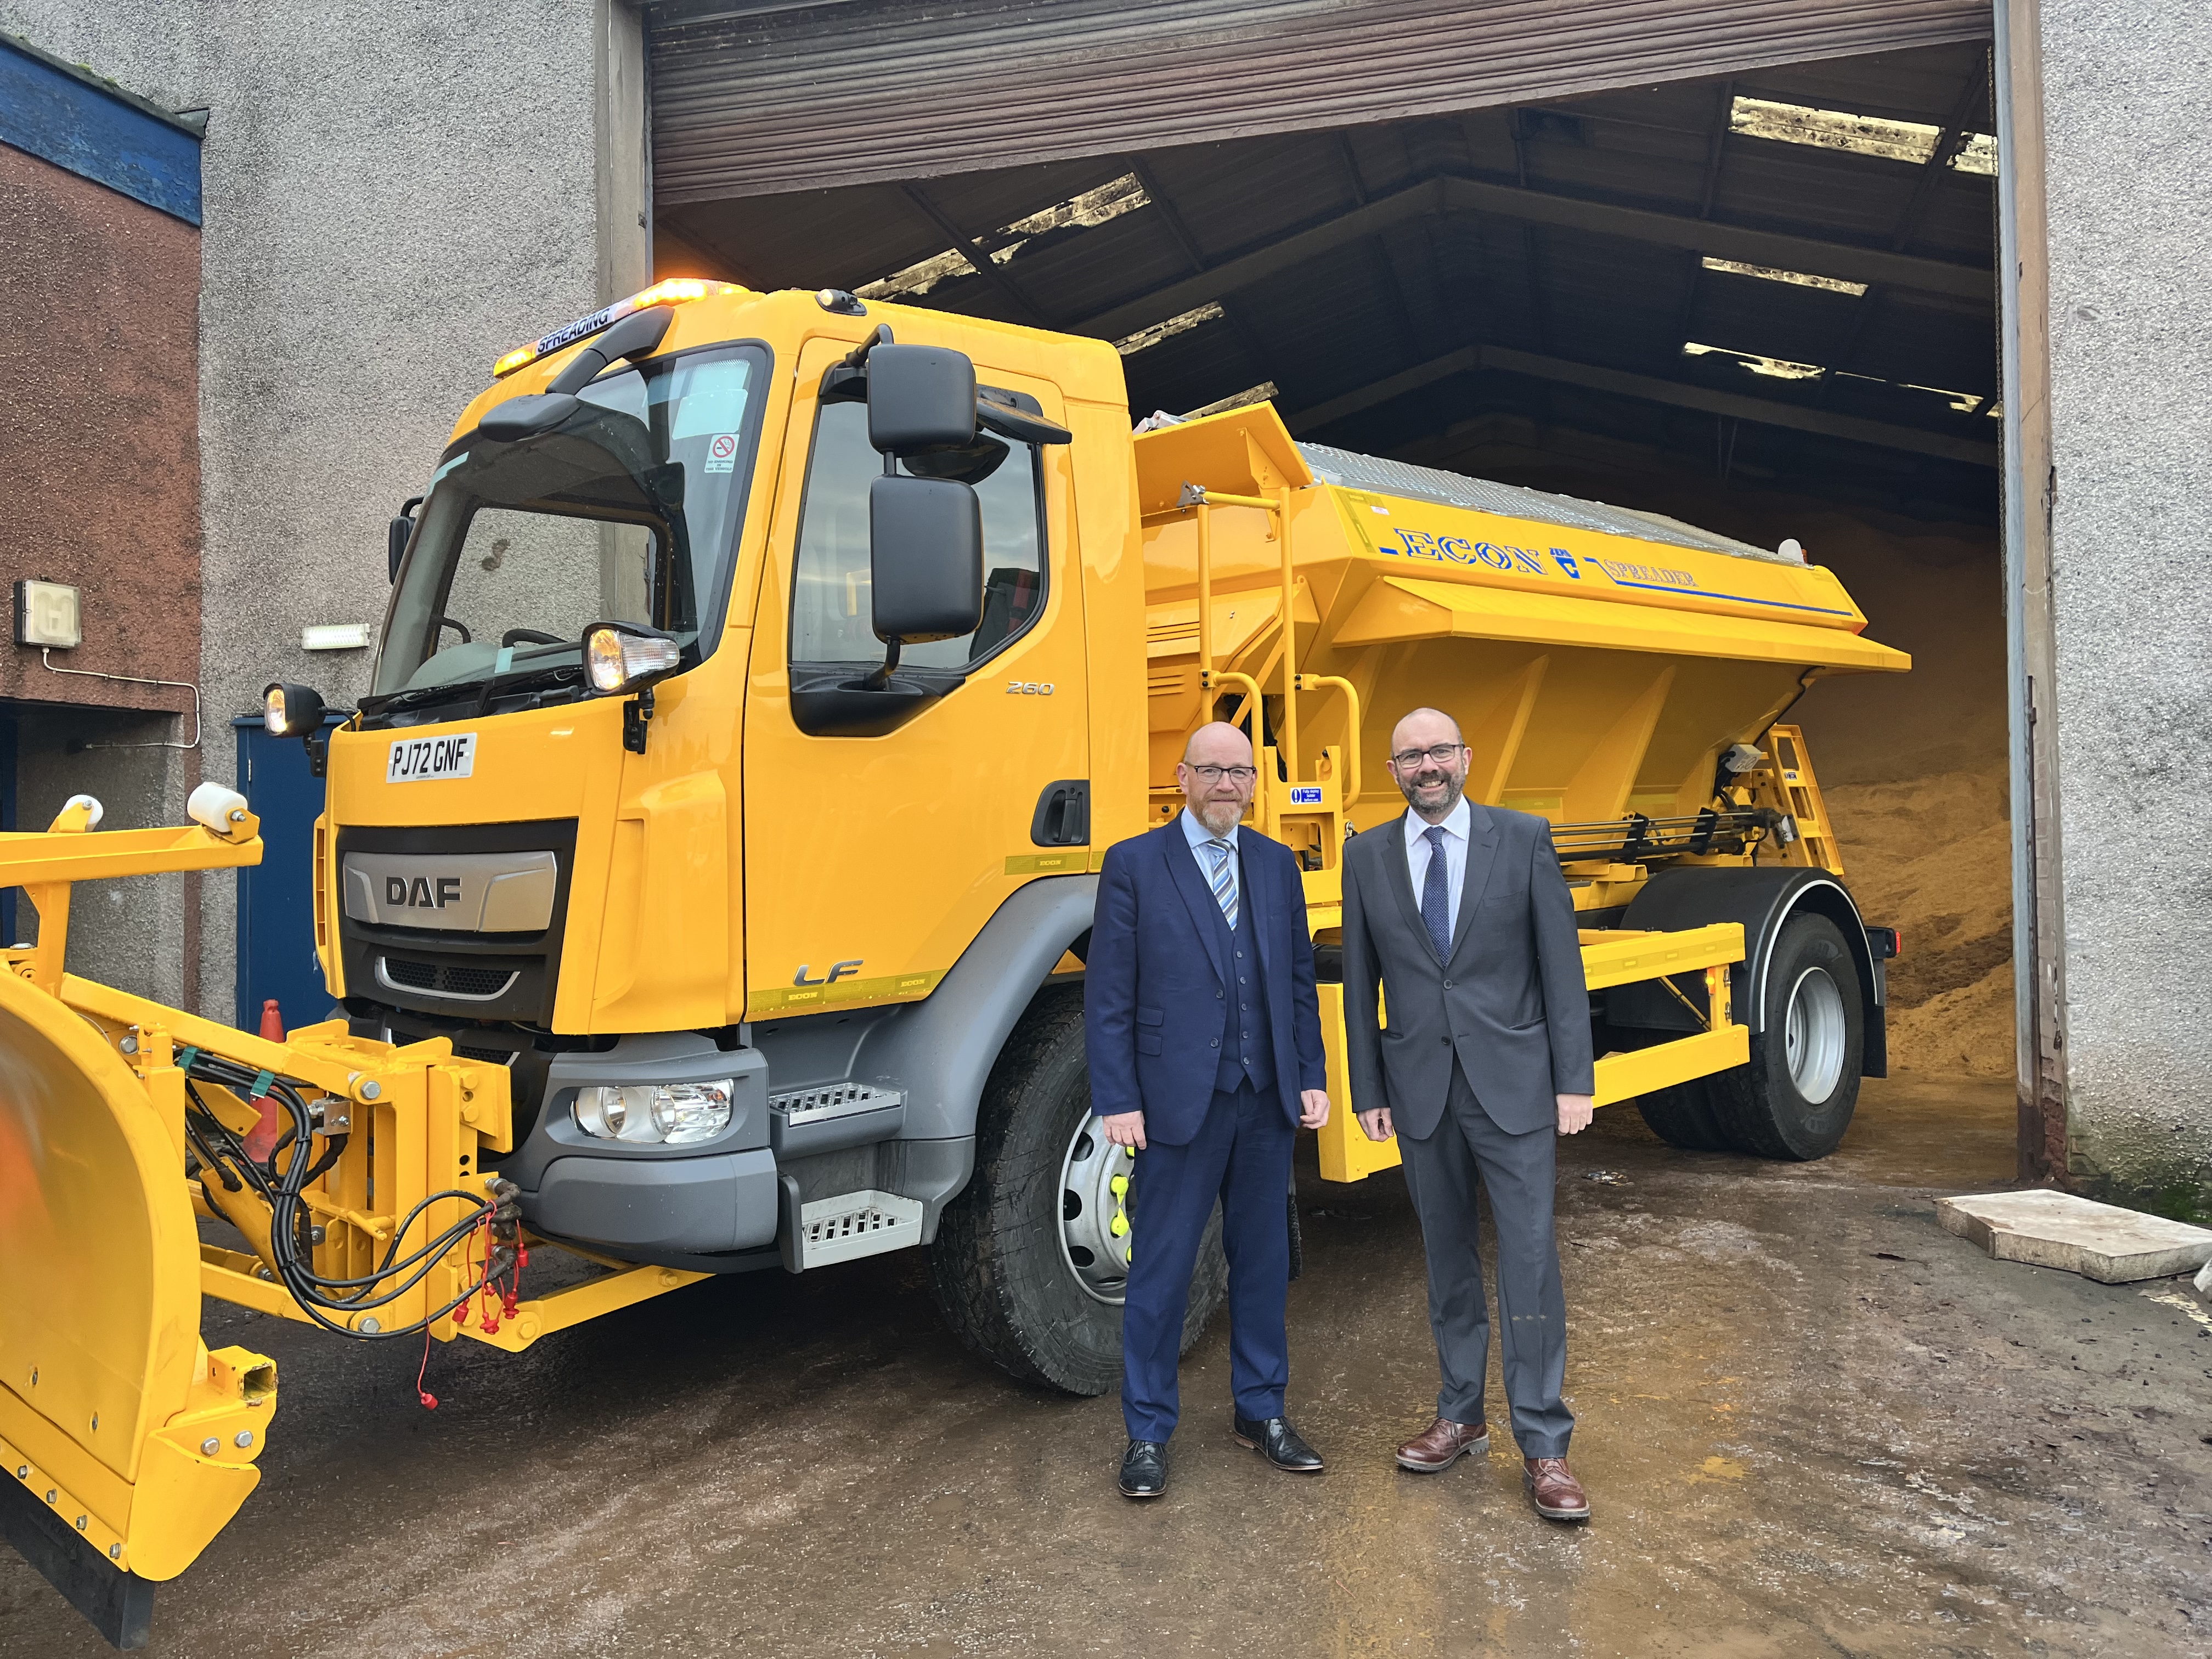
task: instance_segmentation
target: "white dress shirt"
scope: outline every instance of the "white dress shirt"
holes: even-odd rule
[[[1449,909],[1455,940],[1459,923],[1472,812],[1463,795],[1439,827],[1443,831],[1442,846],[1445,861]],[[1404,817],[1407,856],[1415,908],[1419,908],[1432,850],[1426,833],[1431,826],[1409,807]]]
[[[1224,835],[1217,837],[1187,808],[1181,817],[1182,825],[1205,885],[1211,889],[1214,879],[1214,854],[1208,851],[1204,844],[1212,839],[1226,842],[1232,853],[1229,863],[1229,878],[1241,912],[1242,903],[1240,860],[1238,857],[1237,825],[1232,824]]]

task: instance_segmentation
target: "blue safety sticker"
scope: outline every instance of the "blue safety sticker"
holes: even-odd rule
[[[1289,793],[1291,805],[1319,805],[1322,804],[1322,789],[1317,786],[1293,786]]]

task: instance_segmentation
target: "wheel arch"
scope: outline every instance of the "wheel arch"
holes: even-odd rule
[[[1766,983],[1775,943],[1786,921],[1802,912],[1823,915],[1835,924],[1843,935],[1858,976],[1863,1012],[1862,1076],[1887,1076],[1885,976],[1872,951],[1860,911],[1842,881],[1827,869],[1790,866],[1726,868],[1706,866],[1662,870],[1654,876],[1626,908],[1621,927],[1672,931],[1723,922],[1738,922],[1746,929],[1746,960],[1731,972],[1731,997],[1740,1018],[1756,1036],[1765,1030]],[[1656,984],[1646,982],[1610,988],[1606,994],[1607,1023],[1636,1029],[1692,1030],[1688,1012]],[[1704,990],[1700,984],[1689,994],[1702,1010]]]
[[[1037,878],[1019,888],[993,914],[931,995],[875,1024],[863,1038],[852,1075],[907,1092],[902,1140],[972,1137],[981,1096],[994,1066],[1019,1019],[1063,955],[1091,927],[1098,878],[1086,874]]]

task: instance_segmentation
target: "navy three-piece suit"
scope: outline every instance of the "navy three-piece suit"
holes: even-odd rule
[[[1303,886],[1296,857],[1281,843],[1239,825],[1226,861],[1188,811],[1172,823],[1107,851],[1085,976],[1086,1045],[1094,1112],[1103,1117],[1142,1109],[1147,1142],[1134,1174],[1133,1248],[1124,1316],[1124,1413],[1131,1439],[1166,1442],[1177,1419],[1176,1363],[1195,1258],[1217,1198],[1222,1204],[1231,1325],[1231,1380],[1237,1415],[1252,1421],[1282,1417],[1288,1367],[1285,1310],[1289,1264],[1285,1199],[1302,1091],[1325,1087],[1325,1066]],[[1211,859],[1217,875],[1211,885],[1201,862]]]

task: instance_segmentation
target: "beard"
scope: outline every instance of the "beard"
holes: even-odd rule
[[[1401,781],[1401,793],[1418,811],[1448,814],[1458,805],[1465,786],[1465,779],[1441,775],[1431,781]]]
[[[1224,836],[1243,817],[1243,808],[1239,803],[1232,801],[1209,800],[1194,808],[1194,814],[1210,834],[1217,837]]]

